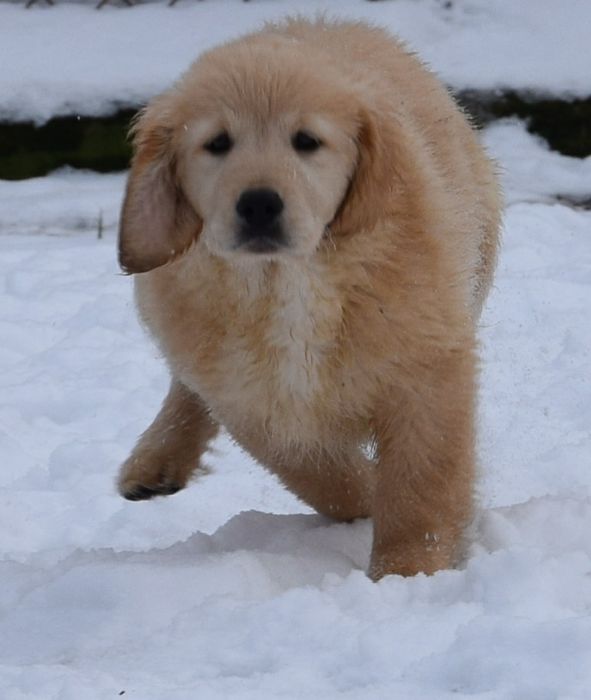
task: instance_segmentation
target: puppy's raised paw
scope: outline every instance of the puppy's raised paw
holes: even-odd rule
[[[132,501],[147,500],[157,496],[164,496],[173,495],[183,488],[181,485],[174,483],[162,483],[151,485],[147,485],[131,481],[127,481],[119,486],[119,493],[126,499]]]
[[[130,501],[148,500],[156,496],[169,496],[184,488],[187,482],[186,475],[165,461],[164,465],[159,457],[150,453],[139,456],[132,455],[122,467],[119,476],[117,487],[121,496]]]

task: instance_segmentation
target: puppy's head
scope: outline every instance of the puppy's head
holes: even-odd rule
[[[370,193],[384,173],[372,173],[377,163],[375,127],[364,104],[330,66],[318,66],[301,47],[280,37],[262,35],[214,50],[200,59],[173,89],[150,104],[135,124],[135,153],[123,208],[120,233],[120,263],[127,272],[141,272],[160,266],[183,252],[198,236],[210,252],[230,260],[260,260],[312,255],[317,250],[330,226],[334,231],[366,226],[377,211]],[[357,209],[366,210],[365,220],[360,220]]]

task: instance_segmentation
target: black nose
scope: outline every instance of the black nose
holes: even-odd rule
[[[239,216],[249,227],[256,228],[264,228],[268,227],[276,221],[283,210],[284,206],[283,202],[279,195],[274,190],[262,188],[260,189],[253,189],[244,191],[241,195],[236,205],[236,211]]]

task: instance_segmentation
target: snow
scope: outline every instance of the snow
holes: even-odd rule
[[[588,49],[591,5],[587,0],[538,0],[534,3],[499,0],[399,0],[388,2],[309,0],[258,0],[249,3],[233,2],[180,0],[172,9],[162,0],[126,9],[109,4],[97,13],[94,0],[75,4],[62,1],[49,10],[39,3],[26,12],[21,4],[0,3],[0,66],[0,119],[44,121],[59,114],[105,114],[120,105],[139,105],[170,85],[201,51],[246,31],[258,28],[262,22],[296,12],[309,15],[320,12],[379,23],[405,39],[455,89],[468,88],[490,90],[506,88],[554,94],[569,97],[588,97],[591,93],[591,53]]]
[[[557,196],[577,202],[591,200],[591,157],[577,158],[560,155],[550,150],[543,139],[530,134],[524,129],[519,128],[519,120],[505,119],[491,124],[484,133],[484,142],[495,155],[503,169],[503,186],[507,203],[544,201],[549,203],[555,200]]]
[[[98,235],[99,221],[104,229],[116,230],[125,178],[123,173],[99,175],[92,172],[63,168],[45,177],[32,178],[24,181],[0,181],[0,233],[41,234],[58,235],[94,230]]]
[[[481,402],[479,508],[466,561],[458,570],[411,578],[389,577],[374,585],[365,575],[371,538],[370,523],[335,524],[309,511],[223,435],[206,456],[210,470],[174,497],[135,504],[120,499],[113,488],[117,467],[156,411],[166,389],[166,370],[135,319],[129,278],[119,274],[115,257],[115,229],[124,176],[60,171],[44,179],[0,184],[0,368],[0,696],[5,700],[90,700],[121,697],[143,700],[301,699],[441,700],[472,697],[493,700],[588,700],[591,693],[591,430],[591,327],[586,320],[591,299],[590,212],[555,199],[556,194],[576,198],[590,195],[591,159],[577,160],[553,153],[516,121],[490,126],[483,139],[502,167],[508,202],[503,248],[496,283],[480,326],[483,355]],[[103,211],[104,237],[96,238],[98,212]]]

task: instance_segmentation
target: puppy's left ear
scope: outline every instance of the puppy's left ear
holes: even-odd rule
[[[334,232],[344,235],[371,230],[382,220],[390,216],[396,209],[406,186],[400,171],[409,171],[413,166],[406,147],[404,136],[390,115],[380,117],[379,113],[361,109],[359,117],[359,127],[356,141],[358,152],[357,164],[346,194],[330,227]]]
[[[178,180],[172,141],[174,133],[170,127],[155,123],[148,111],[141,115],[133,129],[135,154],[132,163],[121,214],[119,234],[119,264],[127,274],[146,272],[165,264],[185,251],[196,238],[201,228],[201,221],[186,198]]]

